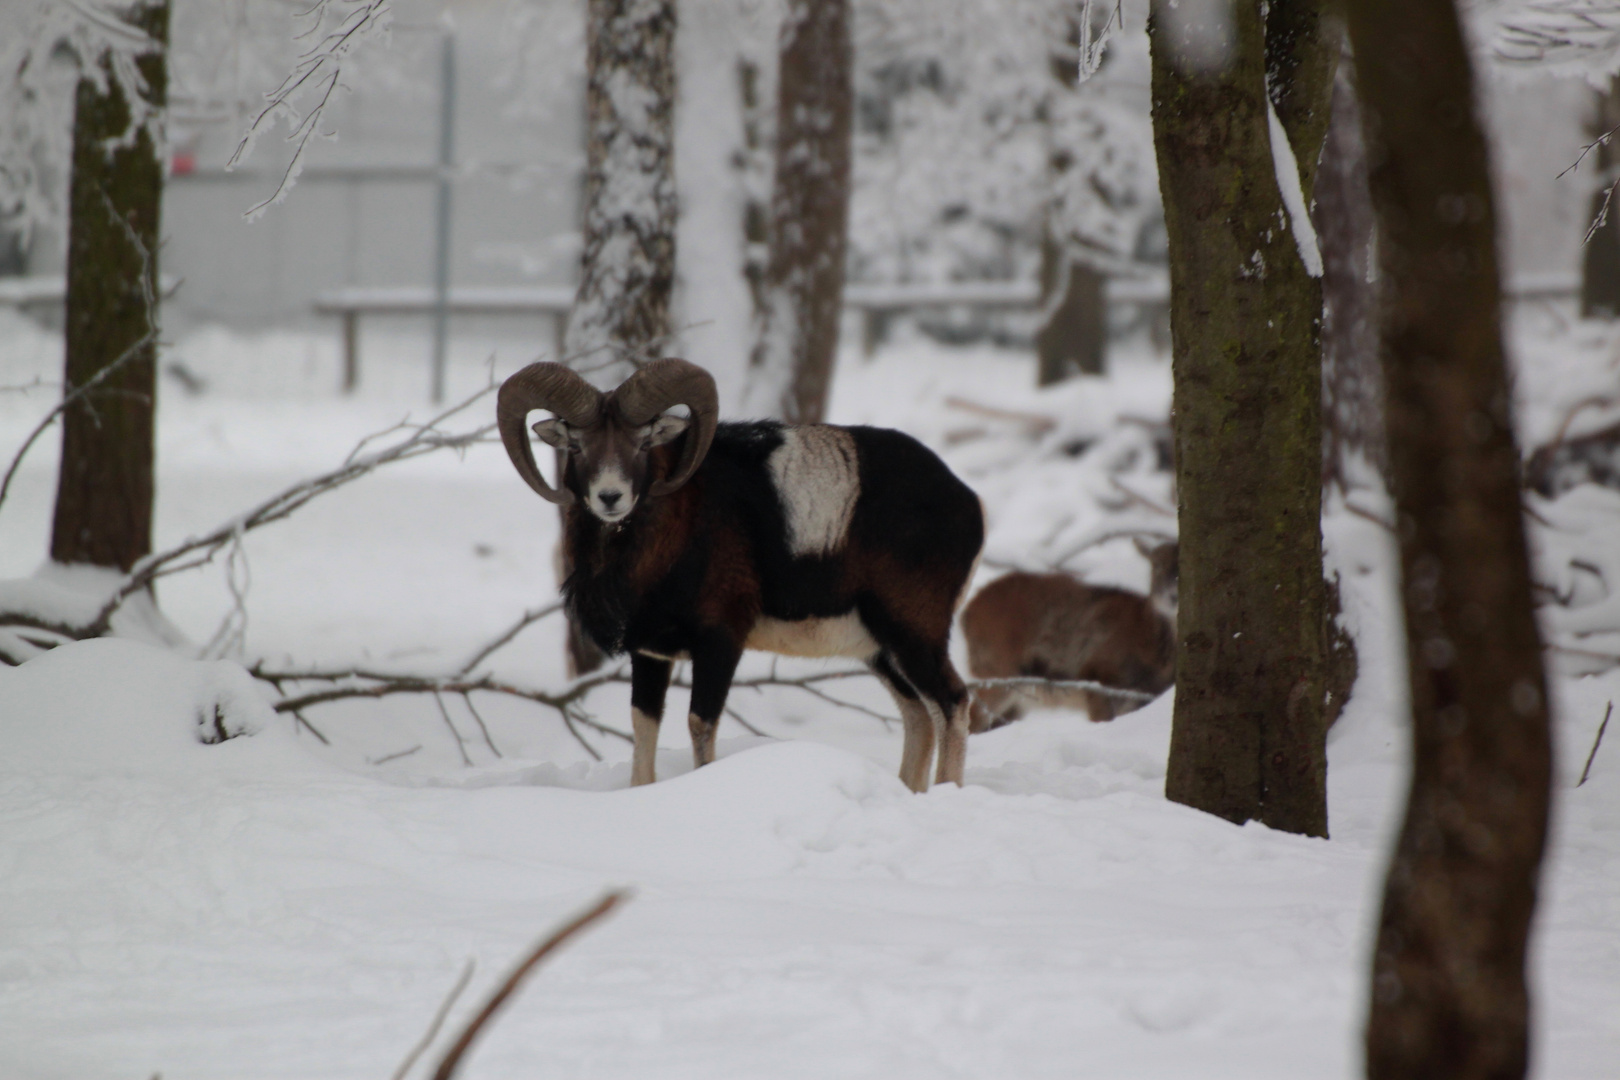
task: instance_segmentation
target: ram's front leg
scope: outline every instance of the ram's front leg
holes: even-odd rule
[[[716,633],[691,650],[692,666],[692,687],[689,722],[696,768],[714,761],[716,732],[742,650],[740,645],[728,635]]]
[[[632,690],[631,695],[633,734],[632,786],[651,784],[655,779],[655,762],[659,730],[672,668],[671,661],[635,652],[632,657]]]

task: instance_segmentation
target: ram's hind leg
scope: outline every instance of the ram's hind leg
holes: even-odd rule
[[[897,654],[898,668],[917,692],[940,731],[940,750],[936,782],[963,783],[967,740],[971,719],[970,701],[965,685],[942,649],[932,649],[919,645]]]
[[[972,703],[961,678],[948,659],[944,659],[942,674],[947,693],[936,705],[942,711],[943,730],[936,782],[952,782],[960,786],[964,783],[966,749],[972,721]]]
[[[632,655],[632,687],[631,696],[633,733],[632,786],[651,784],[655,779],[655,764],[658,736],[672,665],[670,661],[637,653]]]
[[[933,759],[935,735],[933,718],[919,695],[893,664],[887,654],[880,654],[869,662],[873,672],[891,693],[901,714],[904,730],[904,742],[900,772],[900,779],[914,792],[926,791],[929,785],[928,774]]]

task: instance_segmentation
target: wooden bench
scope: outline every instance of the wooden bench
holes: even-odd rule
[[[432,315],[440,309],[434,289],[423,285],[392,287],[349,287],[318,295],[313,306],[318,314],[338,315],[342,320],[344,391],[354,391],[359,381],[359,319],[362,314]],[[444,307],[447,315],[513,314],[544,315],[551,321],[555,357],[562,356],[566,318],[576,296],[574,286],[494,287],[468,286],[449,289]]]

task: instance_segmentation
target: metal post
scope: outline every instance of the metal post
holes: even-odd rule
[[[441,80],[437,200],[435,231],[435,267],[434,346],[432,360],[432,401],[441,404],[445,396],[450,265],[451,192],[451,170],[454,154],[455,69],[454,34],[447,26],[441,41]]]

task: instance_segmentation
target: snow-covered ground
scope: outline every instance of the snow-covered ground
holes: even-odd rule
[[[416,1041],[468,958],[477,972],[447,1025],[455,1029],[530,944],[609,885],[634,885],[635,899],[537,972],[474,1051],[468,1076],[1345,1078],[1356,1075],[1369,931],[1403,785],[1403,694],[1385,500],[1370,489],[1329,513],[1325,533],[1361,650],[1362,680],[1330,738],[1331,841],[1236,827],[1162,799],[1170,699],[1105,725],[1048,712],[971,740],[966,786],[911,796],[897,781],[898,726],[788,689],[734,692],[732,705],[767,738],[726,721],[716,765],[692,773],[684,723],[666,725],[657,786],[628,791],[627,746],[594,734],[600,764],[544,708],[477,698],[488,741],[460,700],[402,697],[310,709],[330,748],[295,728],[239,666],[129,639],[72,644],[0,674],[0,1078],[387,1077]],[[248,537],[234,580],[247,590],[246,659],[445,672],[551,595],[555,513],[520,484],[498,445],[393,466]],[[1110,376],[1035,393],[1030,359],[991,349],[946,349],[903,336],[870,363],[843,356],[832,417],[904,427],[938,448],[984,497],[992,524],[981,582],[1008,565],[1064,564],[1092,579],[1145,587],[1147,566],[1125,539],[1086,544],[1118,528],[1171,532],[1169,477],[1157,468],[1153,424],[1164,420],[1170,381],[1162,359],[1127,350]],[[338,398],[336,343],[317,336],[197,330],[169,350],[209,387],[194,397],[166,378],[160,420],[159,548],[205,529],[299,478],[332,466],[365,434],[426,410],[420,339],[368,334],[365,393]],[[1536,1076],[1596,1080],[1620,1071],[1620,733],[1612,730],[1585,787],[1574,786],[1620,672],[1584,677],[1559,667],[1557,818],[1535,938]],[[1549,437],[1573,403],[1615,380],[1611,332],[1524,320],[1523,420],[1531,442]],[[47,545],[55,433],[29,458],[0,514],[0,580],[34,573]],[[1547,543],[1546,581],[1567,579],[1571,560],[1615,566],[1620,495],[1587,488],[1539,510],[1569,531]],[[161,609],[191,641],[207,642],[232,605],[223,570],[211,567],[162,581]],[[0,312],[0,387],[54,378],[61,340]],[[563,683],[559,625],[539,622],[489,661],[504,677],[542,687]],[[451,385],[466,391],[531,359],[522,341],[458,340]],[[0,444],[5,462],[52,397],[44,389],[0,394]],[[627,694],[611,686],[589,699],[601,722],[627,729]],[[869,678],[826,689],[883,714],[892,706]],[[1587,580],[1568,617],[1615,599]],[[985,409],[1055,418],[1044,433]]]

